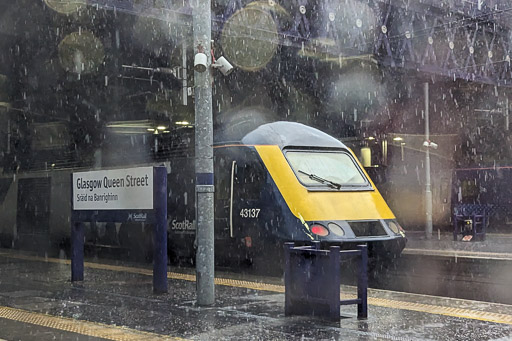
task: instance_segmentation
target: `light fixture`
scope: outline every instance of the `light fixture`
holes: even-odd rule
[[[375,137],[371,136],[366,139],[370,140],[375,140]]]
[[[134,120],[130,121],[116,121],[108,122],[106,125],[110,133],[121,134],[137,134],[158,133],[158,130],[167,130],[170,128],[162,122],[155,121],[151,120]]]
[[[86,8],[87,4],[86,1],[82,0],[63,1],[61,0],[45,0],[46,5],[55,11],[61,14],[69,15],[70,14],[79,12],[81,9]]]
[[[174,123],[177,125],[190,125],[190,122],[186,121],[178,121]]]
[[[194,70],[197,72],[202,73],[206,71],[208,64],[208,58],[206,54],[201,51],[201,52],[196,53],[194,57]]]
[[[395,137],[394,136],[393,141],[403,141],[403,138],[401,137]]]

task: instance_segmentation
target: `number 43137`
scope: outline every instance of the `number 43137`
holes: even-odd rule
[[[250,208],[248,209],[241,209],[240,214],[241,217],[244,218],[258,218],[260,211],[260,209],[258,208]]]

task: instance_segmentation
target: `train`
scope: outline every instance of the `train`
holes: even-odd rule
[[[314,128],[296,122],[274,122],[261,125],[241,138],[239,142],[219,141],[214,144],[215,186],[215,237],[216,253],[228,254],[230,259],[245,260],[262,267],[269,266],[269,260],[280,261],[283,242],[292,241],[298,244],[306,244],[312,241],[320,241],[323,246],[338,245],[344,248],[353,248],[358,244],[367,244],[372,258],[387,259],[397,257],[405,247],[406,241],[405,233],[381,195],[351,150],[339,140]],[[169,248],[178,254],[191,254],[192,250],[188,246],[193,245],[195,233],[193,210],[182,202],[174,202],[169,205],[170,219]],[[181,188],[188,193],[193,193],[193,183],[180,178],[169,179],[171,189]],[[190,184],[188,190],[183,187],[186,183]]]
[[[319,240],[323,246],[338,245],[344,248],[352,248],[359,244],[367,244],[371,258],[383,259],[397,257],[407,244],[404,230],[353,152],[339,140],[317,129],[300,123],[279,121],[260,125],[235,141],[218,134],[214,144],[215,228],[215,251],[217,264],[245,263],[263,267],[280,261],[284,242],[292,241],[300,245]],[[70,168],[58,171],[44,171],[19,174],[15,179],[2,177],[0,216],[4,223],[0,227],[0,240],[4,246],[22,247],[23,235],[39,249],[46,247],[50,250],[67,249],[69,244],[70,218]],[[191,154],[170,158],[154,163],[167,166],[168,173],[168,243],[169,255],[172,260],[193,260],[196,248],[194,158]],[[92,223],[87,225],[86,242],[93,245],[123,249],[147,258],[151,256],[151,227],[148,223]]]

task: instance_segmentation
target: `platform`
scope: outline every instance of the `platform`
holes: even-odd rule
[[[467,242],[461,241],[453,241],[453,233],[433,233],[432,238],[427,240],[424,233],[419,231],[417,232],[408,231],[407,234],[408,239],[406,247],[403,252],[404,255],[412,254],[416,255],[437,256],[468,258],[480,258],[502,260],[512,260],[512,234],[494,233],[487,233],[485,241],[471,241]]]
[[[512,306],[377,290],[369,290],[369,319],[357,320],[355,306],[343,306],[340,321],[334,323],[313,318],[284,316],[284,287],[280,278],[266,278],[228,273],[216,273],[216,304],[210,307],[195,306],[195,278],[194,274],[171,269],[168,274],[169,293],[156,296],[152,292],[152,268],[132,264],[85,262],[85,282],[76,285],[70,282],[70,265],[68,260],[40,257],[10,250],[0,250],[0,340],[180,340],[184,339],[203,340],[317,340],[321,339],[336,340],[506,340],[512,338]],[[352,297],[355,288],[344,286],[342,290],[344,298]]]

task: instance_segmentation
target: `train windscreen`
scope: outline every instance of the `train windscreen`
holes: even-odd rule
[[[325,186],[339,189],[343,187],[353,187],[368,186],[368,181],[352,157],[348,153],[336,151],[287,151],[286,156],[292,168],[301,182],[307,186]]]

